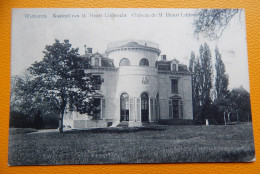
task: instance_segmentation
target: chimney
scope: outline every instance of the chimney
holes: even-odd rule
[[[166,55],[161,55],[161,60],[166,60]]]
[[[92,48],[87,48],[87,53],[92,53]]]

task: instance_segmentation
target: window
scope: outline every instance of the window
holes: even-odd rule
[[[101,88],[101,77],[98,75],[93,75],[93,82],[94,80],[93,86],[94,90],[100,90]]]
[[[178,80],[176,79],[172,79],[171,81],[172,93],[177,93],[178,91]]]
[[[95,58],[94,61],[94,66],[99,66],[99,58]]]
[[[143,109],[147,110],[149,105],[148,101],[149,103],[149,98],[147,93],[142,93],[141,96],[142,100],[143,99],[141,103],[141,109]]]
[[[172,71],[176,71],[176,64],[172,64]]]
[[[173,115],[172,110],[173,112],[172,104],[172,100],[170,98],[169,103],[169,118],[173,118]]]
[[[127,93],[123,93],[122,95],[121,93],[120,100],[120,110],[121,116],[120,121],[129,121],[129,95]]]
[[[101,99],[99,98],[95,98],[93,102],[94,107],[93,112],[93,119],[100,119],[101,117],[101,105],[100,107],[101,103]]]
[[[172,100],[172,112],[173,118],[179,118],[179,113],[178,102],[180,101],[176,100]]]
[[[141,113],[140,110],[141,112],[140,106],[140,102],[141,100],[140,99],[136,99],[137,106],[136,104],[137,108],[137,121],[141,121]]]
[[[149,120],[149,97],[147,93],[145,92],[141,94],[141,121],[144,122],[148,122]]]
[[[145,58],[144,58],[140,60],[139,65],[142,66],[149,66],[149,61]]]
[[[105,110],[106,106],[106,105],[105,101],[106,103],[105,99],[102,99],[102,110],[101,108],[102,114],[102,118],[105,118],[105,112],[106,108]]]
[[[180,118],[183,118],[183,103],[184,102],[180,101]]]
[[[120,61],[119,66],[130,66],[130,61],[126,58],[122,58],[124,59],[120,59],[122,60]]]

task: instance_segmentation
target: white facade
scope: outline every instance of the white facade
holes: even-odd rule
[[[93,127],[101,127],[116,126],[123,123],[129,126],[140,126],[145,122],[156,122],[159,120],[168,120],[172,122],[182,120],[193,120],[192,101],[192,78],[185,65],[179,64],[178,60],[167,61],[164,55],[160,61],[159,59],[160,52],[158,44],[146,41],[124,41],[110,44],[106,52],[107,57],[100,54],[86,53],[87,57],[94,68],[86,70],[104,79],[100,89],[97,89],[95,98],[99,104],[100,111],[97,120],[93,120],[91,116],[81,115],[75,112],[71,113],[66,113],[64,117],[64,126],[77,129]]]

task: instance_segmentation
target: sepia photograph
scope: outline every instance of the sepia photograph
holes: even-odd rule
[[[209,162],[255,162],[255,154],[250,97],[247,51],[245,9],[188,9],[102,8],[60,9],[50,8],[12,9],[11,73],[10,111],[8,161],[9,166],[47,165],[92,164],[178,163]]]

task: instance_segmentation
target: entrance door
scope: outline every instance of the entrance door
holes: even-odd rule
[[[120,121],[129,121],[129,95],[127,93],[123,93],[122,95],[121,93],[120,100]]]
[[[142,93],[141,96],[141,121],[144,122],[148,122],[149,120],[149,98],[147,93]]]
[[[99,98],[95,98],[93,102],[94,108],[95,106],[93,113],[93,118],[96,119],[100,119],[101,117],[101,111],[100,113],[101,109],[101,99]]]
[[[179,118],[179,113],[178,104],[178,100],[172,100],[172,113],[173,111],[172,115],[173,113],[173,118]]]

